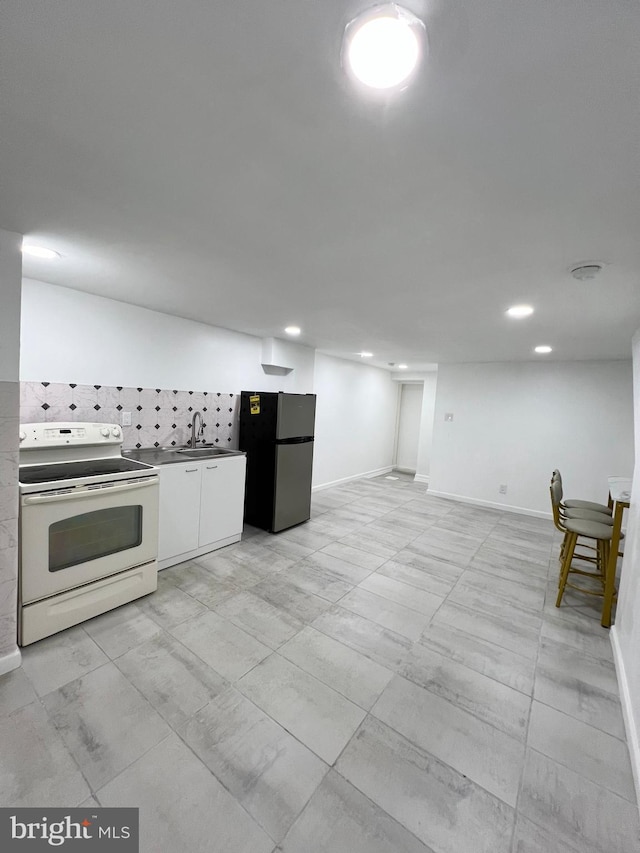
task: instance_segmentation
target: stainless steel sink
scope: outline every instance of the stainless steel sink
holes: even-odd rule
[[[229,455],[230,451],[221,448],[211,447],[201,447],[199,448],[188,448],[175,450],[179,454],[194,458],[205,458],[224,455]]]

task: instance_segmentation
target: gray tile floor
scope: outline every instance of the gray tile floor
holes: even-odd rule
[[[570,591],[561,610],[555,608],[558,542],[550,522],[439,500],[406,477],[362,480],[316,494],[311,522],[276,536],[250,529],[242,543],[161,573],[157,593],[24,649],[24,666],[0,680],[0,803],[15,806],[139,805],[143,853],[474,853],[627,853],[640,850],[640,829],[609,638],[590,599]]]

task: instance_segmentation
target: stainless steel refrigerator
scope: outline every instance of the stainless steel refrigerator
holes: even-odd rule
[[[247,454],[245,505],[245,521],[249,524],[275,533],[306,521],[310,515],[316,396],[312,394],[298,394],[242,391],[241,395],[239,448]]]

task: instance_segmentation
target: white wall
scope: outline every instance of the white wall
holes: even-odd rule
[[[0,675],[20,665],[20,655],[17,645],[18,510],[18,456],[19,374],[21,261],[21,235],[0,230],[0,291],[1,299],[0,322],[0,470],[2,474],[0,482]]]
[[[416,471],[416,480],[420,482],[430,482],[430,469],[432,456],[434,421],[437,381],[438,375],[436,371],[425,374],[423,382],[422,409],[420,423],[420,433]]]
[[[611,631],[627,733],[638,798],[640,804],[640,592],[640,329],[633,340],[633,368],[635,427],[635,445],[637,449],[633,478],[634,482],[630,508],[627,512],[627,528],[615,624]]]
[[[295,369],[285,376],[265,373],[262,367],[262,339],[36,281],[23,280],[20,378],[24,381],[40,381],[220,391],[234,393],[244,390],[278,390],[319,395],[314,468],[314,486],[349,479],[391,467],[396,415],[396,387],[387,371],[318,354],[313,349],[287,341],[278,346]]]
[[[314,452],[314,488],[354,478],[364,474],[379,473],[391,469],[397,409],[397,387],[387,371],[317,353],[315,369],[315,391],[317,395],[316,440]]]
[[[397,436],[397,446],[395,462],[395,467],[403,471],[415,473],[417,468],[418,448],[420,433],[422,407],[423,389],[423,383],[401,383]]]
[[[296,368],[288,375],[267,375],[261,367],[262,342],[260,338],[168,315],[70,289],[25,279],[23,283],[22,314],[22,346],[19,377],[24,381],[41,381],[170,388],[182,390],[214,390],[231,393],[247,390],[280,390],[297,393],[310,393],[313,389],[314,349],[287,342],[287,353]]]
[[[631,361],[589,362],[506,363],[439,365],[438,375],[430,483],[429,491],[546,515],[550,512],[548,484],[552,470],[559,467],[563,475],[566,496],[599,501],[607,500],[607,475],[630,476],[633,469],[633,421]],[[507,495],[498,494],[499,484],[508,484]],[[453,422],[445,422],[444,413],[453,413]]]

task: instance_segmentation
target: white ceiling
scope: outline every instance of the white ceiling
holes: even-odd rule
[[[552,344],[555,359],[628,358],[631,336],[640,323],[640,4],[632,0],[406,0],[427,25],[431,52],[412,87],[394,98],[364,98],[355,92],[340,67],[341,34],[349,19],[371,4],[364,0],[179,0],[3,0],[0,9],[0,228],[23,233],[64,254],[57,263],[25,260],[24,275],[261,336],[282,336],[283,325],[296,322],[304,331],[301,342],[346,357],[361,349],[373,350],[377,364],[531,359],[534,344]],[[584,259],[607,263],[598,281],[579,283],[566,270]],[[508,321],[503,310],[518,302],[530,302],[537,310],[529,320]]]

